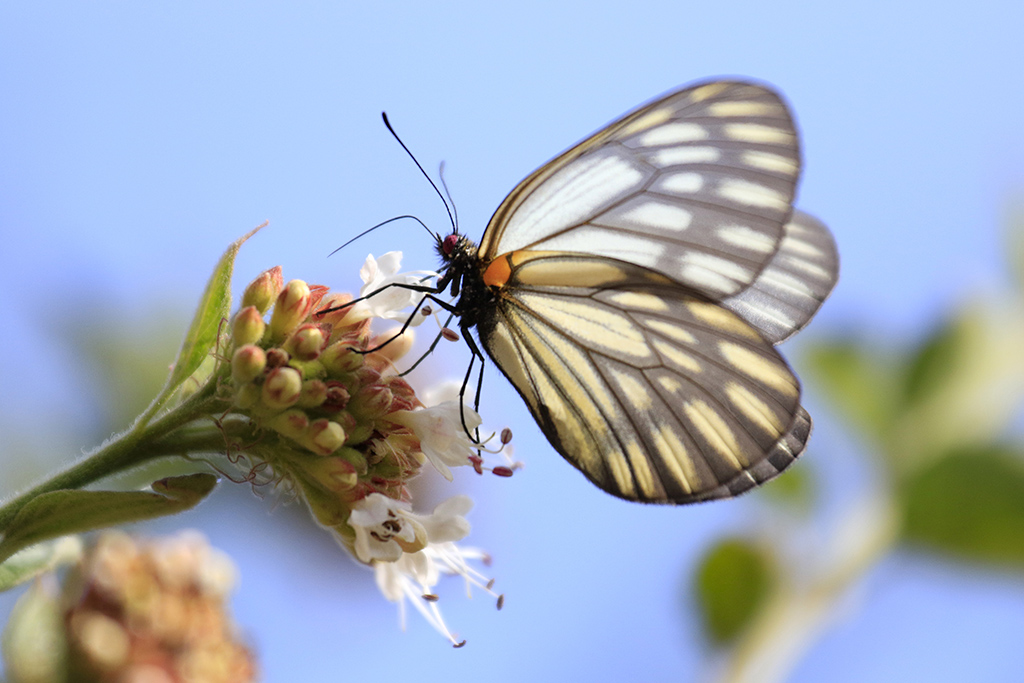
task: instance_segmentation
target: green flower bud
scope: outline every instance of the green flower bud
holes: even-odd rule
[[[259,341],[263,336],[266,326],[261,314],[255,306],[248,306],[238,311],[232,323],[232,342],[236,348],[248,344],[253,344]]]
[[[328,387],[326,383],[318,379],[311,379],[303,382],[301,394],[296,406],[303,408],[311,408],[320,406],[325,402],[328,396]]]
[[[266,367],[267,362],[266,355],[263,349],[253,344],[247,344],[238,348],[233,354],[231,363],[232,377],[236,384],[242,384],[250,382],[260,375]]]
[[[295,358],[305,361],[317,359],[325,345],[326,338],[322,330],[318,325],[308,323],[300,326],[285,343],[284,348]]]
[[[248,285],[242,297],[241,307],[254,306],[261,315],[266,313],[281,291],[283,286],[282,270],[279,265],[264,272]]]
[[[344,342],[335,342],[329,346],[321,353],[319,360],[332,376],[348,374],[362,367],[364,362],[364,356],[353,351],[350,345]]]
[[[268,375],[263,385],[261,397],[263,404],[272,409],[283,409],[294,405],[300,397],[302,388],[302,379],[300,373],[291,367],[279,367],[272,370]]]
[[[267,425],[279,433],[296,441],[302,441],[305,437],[310,424],[308,417],[303,411],[296,409],[291,409],[277,415],[267,421]]]
[[[322,418],[311,423],[307,431],[306,445],[317,454],[328,455],[334,452],[344,444],[346,436],[341,424]]]
[[[300,324],[305,321],[309,315],[312,305],[311,291],[307,283],[301,280],[293,280],[286,284],[275,303],[267,333],[268,339],[272,342],[283,340]]]
[[[358,483],[358,474],[352,464],[340,457],[312,458],[304,467],[311,477],[326,490],[339,493],[344,493],[352,490]]]

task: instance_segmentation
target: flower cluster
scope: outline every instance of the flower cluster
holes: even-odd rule
[[[242,449],[253,458],[252,477],[265,472],[301,497],[315,516],[360,561],[375,568],[384,596],[403,605],[407,598],[455,644],[459,644],[439,618],[432,589],[441,573],[457,573],[490,592],[490,585],[466,564],[467,559],[483,559],[479,551],[462,549],[454,544],[470,532],[464,516],[472,502],[459,496],[438,507],[432,515],[413,514],[408,484],[426,461],[451,481],[450,467],[468,465],[481,472],[478,444],[467,434],[482,423],[475,411],[454,400],[426,408],[393,364],[412,347],[412,332],[373,334],[370,322],[376,318],[405,320],[407,313],[397,313],[423,295],[400,285],[421,283],[427,274],[397,274],[401,254],[392,252],[375,261],[371,255],[361,272],[365,283],[359,300],[296,279],[284,284],[280,267],[266,271],[246,288],[239,311],[232,317],[228,347],[231,375],[222,382],[233,404],[232,413],[244,415],[262,430],[258,442]],[[511,474],[509,467],[490,468],[498,474]]]
[[[236,634],[225,603],[236,573],[230,559],[210,547],[203,537],[193,532],[158,541],[142,543],[121,532],[108,532],[103,535],[65,583],[64,639],[66,643],[68,680],[110,681],[147,680],[240,683],[258,678],[252,655]]]

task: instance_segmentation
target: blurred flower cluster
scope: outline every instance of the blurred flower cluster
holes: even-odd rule
[[[122,682],[126,681],[230,683],[243,683],[257,679],[256,665],[250,651],[238,638],[224,603],[234,583],[235,569],[229,558],[209,547],[204,537],[194,532],[152,542],[140,542],[121,532],[105,532],[71,570],[59,595],[52,584],[39,583],[21,600],[4,635],[4,658],[11,683],[54,683],[60,681]]]

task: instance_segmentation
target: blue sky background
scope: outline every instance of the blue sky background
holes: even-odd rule
[[[924,333],[949,307],[1000,286],[1004,220],[1024,184],[1024,4],[1017,2],[691,2],[345,3],[182,2],[0,4],[0,292],[0,496],[95,443],[60,436],[89,433],[102,418],[90,382],[61,334],[61,319],[98,303],[125,322],[185,316],[201,292],[210,269],[228,242],[267,219],[271,225],[244,247],[235,269],[239,284],[277,263],[291,276],[352,290],[364,255],[403,248],[408,269],[435,267],[430,240],[414,223],[392,225],[327,260],[328,253],[357,232],[395,214],[413,213],[443,232],[447,221],[441,204],[379,122],[382,108],[429,171],[443,158],[464,231],[477,237],[503,196],[537,165],[627,110],[671,88],[715,75],[748,76],[776,85],[790,100],[802,130],[805,166],[798,205],[822,217],[836,233],[843,261],[842,282],[805,337],[853,330],[897,345]],[[223,489],[199,510],[147,528],[199,527],[237,560],[243,578],[233,608],[260,654],[267,681],[416,676],[419,681],[593,679],[693,680],[707,671],[699,634],[689,615],[685,580],[704,546],[724,531],[743,530],[762,509],[755,497],[680,510],[629,505],[598,492],[550,449],[511,388],[491,372],[482,406],[489,424],[511,424],[526,469],[511,480],[456,478],[477,499],[471,542],[489,549],[507,608],[498,614],[487,599],[462,600],[456,581],[442,587],[447,620],[470,644],[455,652],[413,614],[405,634],[371,580],[315,528],[301,533],[297,513],[238,490]],[[885,561],[797,669],[794,681],[936,680],[1019,680],[1020,633],[1024,632],[1024,584],[1005,575],[977,574],[901,553]],[[856,448],[809,386],[807,401],[818,427],[807,457],[841,502],[857,482]],[[435,376],[461,376],[467,353],[451,346],[432,365]],[[28,442],[45,445],[53,459],[11,465]],[[799,364],[799,340],[786,351]]]

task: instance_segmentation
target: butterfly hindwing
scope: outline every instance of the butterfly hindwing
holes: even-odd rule
[[[772,258],[754,281],[735,295],[723,300],[722,304],[739,315],[758,329],[771,342],[777,344],[801,329],[807,324],[830,293],[838,278],[839,262],[835,242],[827,227],[814,217],[800,211],[794,211],[792,218],[785,226],[782,238]]]
[[[800,454],[809,435],[810,419],[800,406],[800,384],[772,344],[735,314],[681,287],[658,273],[620,261],[577,255],[519,252],[509,256],[511,275],[498,302],[477,320],[482,344],[522,396],[552,445],[598,486],[619,497],[648,502],[686,503],[735,495],[774,476]]]

